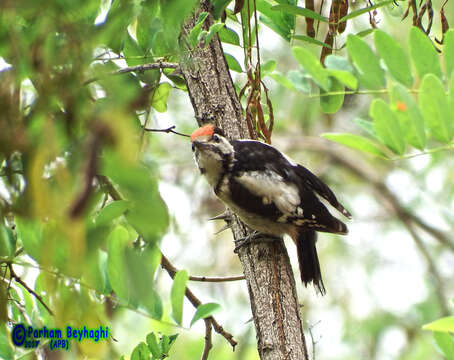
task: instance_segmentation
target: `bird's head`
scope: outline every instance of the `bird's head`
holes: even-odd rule
[[[233,147],[220,129],[211,124],[209,124],[195,130],[191,135],[192,149],[194,153],[195,160],[202,174],[206,175],[209,182],[212,186],[214,186],[232,161],[233,155]]]

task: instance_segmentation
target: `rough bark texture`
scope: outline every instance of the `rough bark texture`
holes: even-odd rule
[[[283,241],[255,243],[241,247],[238,255],[242,264],[248,287],[252,312],[256,329],[260,357],[264,360],[307,360],[308,356],[303,332],[299,305],[297,299],[294,277]],[[219,39],[215,36],[209,45],[205,47],[199,45],[194,49],[189,49],[187,56],[180,65],[188,87],[190,97],[198,124],[213,123],[222,128],[230,139],[248,137],[246,126],[241,113],[241,108],[223,53]],[[183,44],[185,36],[189,33],[201,11],[210,11],[209,1],[203,1],[200,7],[184,26],[181,38]],[[236,218],[232,227],[234,239],[244,237],[248,232],[247,228]],[[212,23],[209,17],[206,22],[206,29]]]

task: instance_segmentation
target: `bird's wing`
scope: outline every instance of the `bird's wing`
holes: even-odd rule
[[[305,183],[319,195],[325,199],[335,208],[341,213],[348,218],[351,219],[352,217],[351,213],[343,207],[343,205],[339,203],[336,197],[330,188],[314,174],[306,168],[300,165],[298,165],[296,169],[297,174],[303,179]]]
[[[346,233],[347,229],[343,223],[331,215],[327,209],[320,201],[314,193],[315,189],[305,183],[301,183],[301,177],[298,172],[299,165],[293,163],[274,148],[265,144],[252,141],[247,141],[236,147],[234,141],[235,155],[238,161],[233,168],[230,184],[232,196],[240,207],[258,215],[266,217],[273,221],[284,223],[292,223],[300,227],[304,227],[327,232]],[[311,174],[316,179],[315,175]]]

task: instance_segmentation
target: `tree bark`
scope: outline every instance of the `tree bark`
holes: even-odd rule
[[[254,243],[241,247],[238,253],[247,283],[257,337],[259,355],[262,360],[307,360],[308,356],[303,331],[299,304],[297,298],[294,277],[286,249],[282,240],[266,242]],[[185,79],[198,124],[212,123],[223,129],[227,136],[232,139],[248,137],[246,125],[241,113],[241,106],[232,81],[219,39],[216,35],[208,45],[200,44],[193,49],[186,45],[187,53],[179,65]],[[184,25],[181,37],[182,44],[186,43],[185,39],[194,25],[201,11],[211,12],[210,1],[202,1],[200,6]],[[233,215],[232,230],[235,239],[241,238],[249,233],[246,227]],[[210,15],[203,28],[208,29],[213,22]]]

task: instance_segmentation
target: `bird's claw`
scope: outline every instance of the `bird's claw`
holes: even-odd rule
[[[232,220],[232,216],[227,210],[222,213],[207,220],[210,220],[208,221],[215,220],[226,220],[224,221],[229,222]]]
[[[231,228],[231,224],[229,223],[226,224],[220,229],[213,234],[216,235],[217,235],[222,232],[230,228]]]
[[[283,239],[280,237],[271,235],[263,234],[255,230],[252,233],[242,238],[241,238],[234,240],[235,245],[234,252],[234,253],[238,253],[239,249],[244,246],[254,242],[272,242],[277,241]]]

